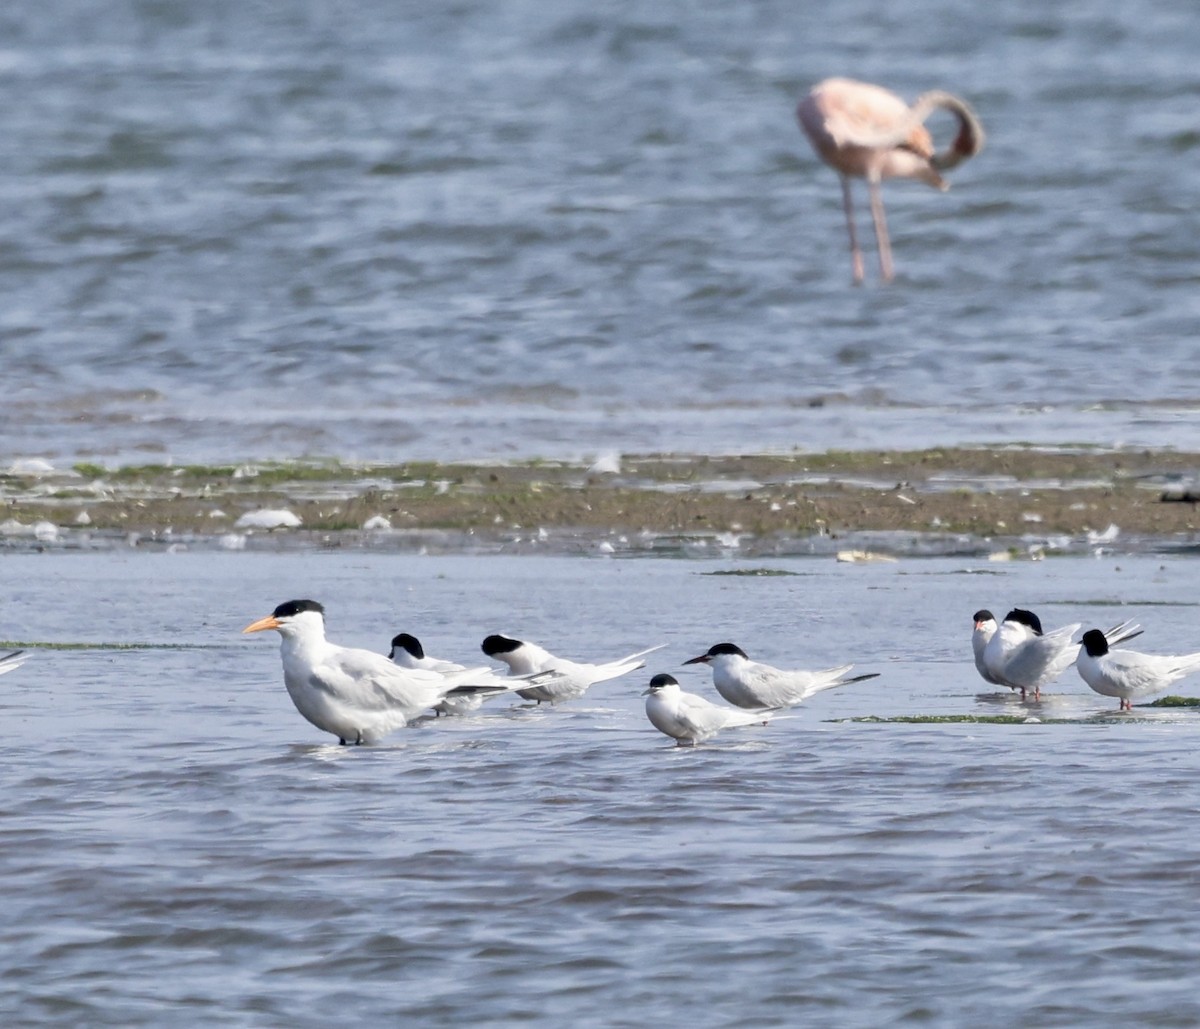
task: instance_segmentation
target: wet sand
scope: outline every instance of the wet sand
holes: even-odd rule
[[[626,455],[605,467],[538,461],[512,465],[420,464],[361,466],[331,461],[228,467],[103,467],[79,465],[68,471],[16,466],[0,477],[0,546],[94,544],[107,539],[196,542],[238,534],[259,544],[348,544],[367,536],[377,545],[437,545],[443,550],[541,541],[550,550],[612,539],[614,549],[707,540],[775,553],[832,549],[868,538],[873,551],[1053,551],[1104,544],[1189,546],[1197,540],[1200,453],[1007,446],[1003,448],[730,456]],[[262,510],[290,512],[300,524],[292,529],[240,524],[238,520]]]

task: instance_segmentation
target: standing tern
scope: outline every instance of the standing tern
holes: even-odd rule
[[[313,725],[336,736],[340,743],[370,743],[403,726],[447,696],[504,689],[478,684],[478,673],[471,670],[450,674],[398,667],[383,655],[365,650],[338,646],[325,640],[323,605],[311,600],[294,600],[278,605],[273,613],[245,627],[244,634],[274,629],[280,633],[285,686],[298,711]]]
[[[27,660],[29,655],[24,650],[16,650],[0,656],[0,675],[14,670],[19,667]]]
[[[637,652],[615,661],[600,664],[577,662],[555,656],[538,645],[494,633],[483,640],[481,648],[486,655],[507,665],[511,675],[529,675],[533,673],[555,672],[555,677],[516,691],[523,699],[554,704],[582,696],[592,685],[624,675],[645,665],[644,656],[665,646],[660,645]]]
[[[1061,675],[1080,656],[1080,645],[1072,640],[1082,625],[1075,623],[1044,633],[1038,615],[1024,609],[1011,609],[984,647],[984,663],[988,681],[1020,691],[1022,700],[1032,693],[1035,700],[1040,699],[1041,688]],[[1140,635],[1143,630],[1134,623],[1128,620],[1103,633],[1109,645],[1114,646]]]
[[[648,719],[661,732],[677,740],[677,746],[692,746],[711,737],[724,728],[757,724],[764,724],[775,712],[749,712],[714,704],[701,696],[683,691],[675,678],[667,674],[657,674],[651,679],[648,687],[643,693],[646,698],[645,708]]]
[[[472,669],[472,681],[477,684],[497,687],[493,692],[481,691],[448,695],[433,707],[435,715],[463,715],[471,713],[480,708],[484,699],[518,689],[521,682],[499,676],[491,668],[479,667]],[[403,668],[432,671],[443,676],[459,676],[468,670],[467,666],[451,661],[434,658],[427,655],[419,639],[408,633],[401,633],[392,638],[389,659],[396,665]],[[553,673],[530,677],[536,682],[553,678]]]
[[[992,612],[986,609],[981,609],[973,614],[974,627],[972,635],[972,644],[975,667],[986,682],[996,685],[1008,685],[1001,680],[997,678],[988,670],[984,657],[987,645],[998,629],[998,625]]]
[[[744,709],[771,710],[795,706],[817,693],[827,689],[877,677],[879,672],[845,678],[854,666],[850,664],[817,671],[786,670],[750,660],[744,651],[734,644],[726,642],[715,645],[703,654],[684,662],[688,664],[704,663],[711,665],[714,685],[719,694],[728,702]]]
[[[1132,700],[1162,691],[1178,680],[1200,670],[1200,652],[1181,656],[1148,654],[1132,651],[1111,652],[1106,634],[1097,629],[1091,629],[1083,634],[1081,652],[1077,660],[1077,670],[1086,683],[1096,692],[1104,696],[1119,698],[1119,710],[1132,710]]]

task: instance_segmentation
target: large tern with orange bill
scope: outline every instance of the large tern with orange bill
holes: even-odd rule
[[[246,626],[244,634],[273,629],[280,633],[285,686],[296,708],[314,726],[337,737],[340,743],[370,743],[405,725],[447,697],[482,692],[505,692],[507,687],[481,684],[491,670],[467,669],[456,673],[400,668],[385,656],[368,650],[338,646],[325,638],[324,609],[317,601],[303,599],[281,603],[273,613]]]

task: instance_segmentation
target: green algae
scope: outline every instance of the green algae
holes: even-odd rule
[[[1065,722],[1070,720],[1043,719],[1025,715],[977,715],[962,714],[958,715],[921,715],[883,717],[879,716],[860,716],[848,719],[835,720],[861,723],[882,724],[1027,724],[1039,722],[1043,723],[1057,721]]]
[[[764,568],[749,568],[742,569],[719,570],[699,573],[708,576],[730,576],[753,577],[771,577],[798,576],[803,574],[780,569]]]

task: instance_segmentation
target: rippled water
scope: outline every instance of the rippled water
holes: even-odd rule
[[[383,555],[104,555],[8,555],[4,623],[12,640],[88,644],[81,649],[43,650],[0,682],[6,731],[0,782],[0,880],[6,900],[0,1014],[8,1025],[238,1024],[316,1026],[347,1018],[360,1023],[602,1025],[1195,1025],[1200,1011],[1191,983],[1195,951],[1197,717],[1185,709],[1118,714],[1069,672],[1046,703],[1028,710],[984,686],[968,658],[971,611],[1031,604],[1049,623],[1143,621],[1145,650],[1196,649],[1194,561],[1130,556],[990,566],[953,558],[850,567],[825,558],[771,562],[784,576],[716,575],[750,568],[730,561],[442,558]],[[333,640],[381,649],[396,630],[415,631],[433,652],[470,660],[485,632],[504,628],[576,657],[602,659],[664,641],[652,667],[553,711],[493,704],[480,715],[400,731],[376,747],[339,748],[299,718],[283,690],[276,645],[238,631],[282,600],[304,594],[324,600]],[[714,696],[706,676],[679,663],[727,637],[765,661],[813,666],[852,659],[881,678],[817,697],[793,717],[726,734],[690,751],[675,748],[647,724],[638,694],[650,671],[671,670],[692,690]],[[1021,725],[861,723],[851,716],[1017,713],[1025,709],[1044,721]]]
[[[970,12],[941,0],[885,5],[851,0],[814,13],[781,0],[732,4],[559,2],[192,4],[177,0],[104,4],[57,0],[9,6],[0,17],[1,205],[1,454],[195,461],[316,454],[378,459],[553,455],[609,449],[714,451],[1014,439],[1196,445],[1198,274],[1200,27],[1192,0],[996,4]],[[830,73],[882,82],[908,97],[938,85],[970,99],[990,133],[985,153],[957,171],[949,194],[902,182],[886,188],[900,278],[892,288],[851,288],[836,175],[815,160],[792,120],[797,96]]]

